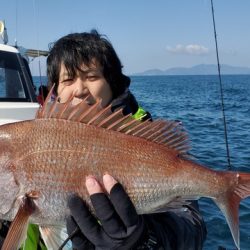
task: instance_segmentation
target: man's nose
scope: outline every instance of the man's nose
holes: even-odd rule
[[[85,84],[81,81],[77,80],[75,83],[75,87],[74,94],[75,97],[81,97],[83,95],[84,91],[86,88],[84,85]]]

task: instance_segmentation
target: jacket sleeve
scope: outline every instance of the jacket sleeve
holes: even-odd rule
[[[206,232],[206,227],[202,217],[199,211],[198,202],[194,201],[189,205],[182,206],[185,209],[177,209],[162,213],[143,215],[150,234],[151,232],[156,238],[158,243],[162,248],[160,249],[175,250],[197,250],[202,249],[203,244],[205,240],[207,231]]]

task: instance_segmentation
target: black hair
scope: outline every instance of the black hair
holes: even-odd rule
[[[78,70],[81,70],[82,64],[89,66],[93,63],[93,59],[97,61],[103,70],[103,76],[111,87],[113,98],[115,98],[122,94],[130,84],[130,78],[126,76],[122,73],[122,65],[111,43],[103,36],[99,34],[95,29],[90,32],[68,34],[57,41],[51,46],[49,55],[47,59],[47,72],[48,80],[50,85],[55,84],[55,89],[56,95],[59,80],[60,68],[62,63],[64,64],[70,78],[75,78]]]

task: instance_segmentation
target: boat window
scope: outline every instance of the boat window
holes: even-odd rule
[[[14,69],[2,68],[0,66],[0,98],[25,98],[25,93],[22,84],[19,72],[18,71]]]
[[[31,88],[33,88],[33,85],[25,67],[22,57],[18,54],[4,51],[0,51],[0,101],[20,101],[24,102],[31,101],[32,97],[31,96]],[[33,93],[35,91],[32,89]]]

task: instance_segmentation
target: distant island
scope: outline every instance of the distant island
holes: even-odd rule
[[[191,67],[178,67],[170,68],[165,70],[155,69],[150,69],[140,73],[131,74],[134,76],[139,75],[137,76],[158,75],[216,75],[218,74],[218,70],[217,65],[213,64],[201,64]],[[226,75],[246,74],[250,74],[250,68],[246,67],[239,67],[222,64],[221,67],[221,74]]]

